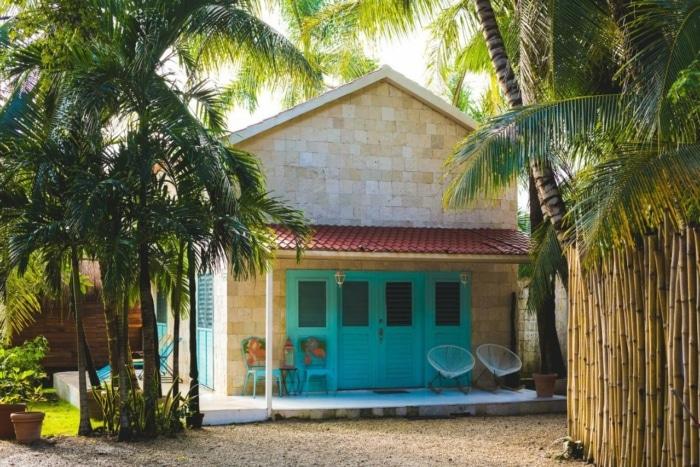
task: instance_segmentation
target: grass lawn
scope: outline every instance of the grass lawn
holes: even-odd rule
[[[79,419],[79,410],[68,402],[57,397],[54,389],[46,389],[45,394],[47,400],[43,402],[31,404],[28,410],[37,411],[41,411],[46,413],[42,429],[42,436],[59,435],[69,435],[73,436],[77,434]]]
[[[55,436],[59,435],[70,436],[76,436],[79,423],[79,410],[68,402],[59,398],[56,394],[54,389],[52,388],[44,391],[47,400],[43,402],[30,404],[29,410],[45,412],[46,415],[43,423],[42,432],[42,436]],[[97,422],[93,420],[93,428],[101,425],[101,422]]]

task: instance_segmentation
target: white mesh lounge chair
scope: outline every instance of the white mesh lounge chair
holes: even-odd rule
[[[437,372],[434,378],[428,383],[428,387],[433,391],[437,393],[441,392],[440,388],[435,387],[435,382],[440,379],[454,380],[459,390],[465,393],[469,393],[469,388],[462,385],[460,378],[472,370],[475,364],[475,360],[472,354],[464,348],[452,345],[441,345],[433,348],[428,352],[427,357],[429,363]]]
[[[502,377],[516,372],[520,370],[522,366],[522,362],[518,355],[506,348],[502,346],[494,344],[483,344],[477,348],[476,353],[479,360],[484,366],[493,376],[498,387],[508,387],[502,384]]]

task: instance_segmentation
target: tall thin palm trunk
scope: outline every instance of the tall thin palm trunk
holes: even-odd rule
[[[508,57],[496,18],[492,8],[490,0],[475,0],[477,12],[482,28],[488,50],[500,85],[511,108],[522,106],[523,102],[520,87]],[[564,232],[563,219],[566,212],[565,205],[551,166],[545,161],[539,161],[533,158],[529,162],[530,173],[534,180],[540,206],[544,215],[548,218],[554,227],[558,237],[563,240]]]
[[[130,415],[128,405],[129,391],[134,389],[135,379],[132,379],[130,374],[129,343],[128,327],[129,321],[129,300],[128,293],[124,293],[121,313],[117,313],[118,319],[118,344],[120,348],[118,355],[119,399],[120,413],[120,427],[118,435],[118,441],[130,441],[133,437]]]
[[[84,358],[86,370],[88,377],[91,386],[95,387],[100,385],[99,378],[97,374],[96,370],[90,349],[88,343],[84,328],[83,320],[81,318],[81,321],[77,323],[79,336],[84,353]]]
[[[147,244],[143,243],[139,246],[139,297],[141,309],[142,327],[142,338],[144,359],[143,372],[143,385],[145,405],[145,436],[156,436],[156,425],[155,416],[157,393],[156,385],[159,385],[159,370],[155,364],[156,348],[157,344],[153,331],[155,324],[155,309],[151,292],[149,252]]]
[[[117,310],[117,306],[111,297],[105,297],[103,300],[103,308],[106,327],[107,344],[109,363],[111,370],[111,375],[113,379],[119,376],[121,358],[120,360],[119,325],[119,314]]]
[[[82,314],[80,304],[79,262],[77,248],[71,247],[71,291],[73,308],[76,326],[77,344],[77,361],[80,417],[78,435],[83,436],[88,436],[93,433],[89,415],[86,372],[84,338],[84,330],[82,326]]]
[[[194,245],[188,241],[188,271],[189,293],[190,308],[189,313],[189,344],[190,386],[188,395],[189,399],[189,409],[191,415],[188,421],[188,425],[192,428],[200,428],[202,420],[200,412],[197,355],[197,318],[196,314],[197,308],[196,285],[196,261],[194,249]]]
[[[533,158],[529,162],[529,192],[531,231],[534,232],[544,221],[543,215],[547,217],[552,224],[560,241],[564,236],[563,218],[565,213],[565,206],[551,167],[546,161],[539,161]],[[523,106],[523,98],[520,86],[509,60],[505,46],[490,0],[475,0],[478,17],[481,23],[487,47],[500,85],[511,108]],[[541,371],[558,373],[561,377],[566,372],[555,325],[555,303],[553,294],[545,303],[544,309],[538,310],[537,316],[541,362]]]
[[[171,301],[172,307],[174,328],[173,333],[174,346],[173,351],[173,393],[178,395],[180,378],[179,371],[179,349],[180,333],[181,301],[184,278],[184,267],[185,243],[180,241],[178,252],[178,260],[176,270],[176,280]]]

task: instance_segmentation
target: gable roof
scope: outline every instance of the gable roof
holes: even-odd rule
[[[241,142],[268,130],[370,86],[381,81],[385,81],[404,91],[432,109],[467,129],[472,130],[476,128],[478,124],[471,118],[424,87],[402,75],[387,65],[385,65],[375,71],[344,85],[338,87],[269,118],[232,133],[228,140],[233,144]]]

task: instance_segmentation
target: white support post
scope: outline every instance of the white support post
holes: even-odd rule
[[[265,358],[265,395],[267,414],[268,418],[272,418],[272,387],[273,343],[273,277],[271,270],[266,273],[266,286],[265,290],[266,302],[266,322],[265,343],[266,347]]]

